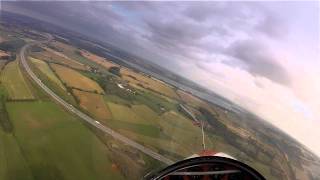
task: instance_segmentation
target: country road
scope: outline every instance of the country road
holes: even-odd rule
[[[72,113],[76,115],[91,125],[95,127],[108,134],[117,140],[118,140],[136,149],[137,149],[153,158],[162,162],[168,165],[175,163],[173,161],[142,145],[124,136],[108,127],[98,123],[97,122],[96,120],[90,117],[76,108],[71,105],[61,98],[45,85],[33,72],[30,68],[27,62],[26,57],[26,50],[30,47],[36,44],[38,44],[41,42],[33,42],[27,44],[23,46],[20,52],[20,60],[22,64],[23,67],[31,78],[49,95],[58,103]]]

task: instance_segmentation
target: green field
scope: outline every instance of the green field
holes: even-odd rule
[[[156,126],[155,121],[145,119],[137,114],[131,109],[125,106],[115,104],[111,103],[107,103],[111,111],[113,118],[109,123],[106,124],[110,125],[109,124],[115,129],[122,129],[131,131],[136,132],[145,136],[148,136],[154,138],[161,138],[161,134],[160,129]]]
[[[14,132],[17,142],[21,148],[21,150],[34,179],[123,179],[118,171],[112,170],[112,163],[108,158],[108,150],[105,145],[101,143],[93,133],[80,123],[77,119],[70,115],[55,104],[50,102],[11,102],[6,104],[9,115],[14,127]]]
[[[160,114],[163,113],[163,112],[160,107],[164,107],[164,111],[171,111],[169,110],[177,111],[177,106],[175,102],[176,101],[173,101],[171,102],[164,98],[159,95],[156,94],[147,90],[143,91],[138,91],[138,92],[134,99],[134,103],[137,104],[144,104],[151,108],[154,111]]]
[[[108,121],[107,125],[136,141],[161,153],[177,159],[186,157],[198,152],[202,147],[201,131],[199,127],[194,126],[191,121],[173,111],[168,112],[162,115],[159,115],[146,105],[134,105],[130,107],[112,102],[108,102],[108,105],[114,119]],[[206,143],[208,147],[212,147],[211,139],[207,138]]]
[[[1,80],[5,86],[8,92],[9,98],[13,100],[25,100],[34,99],[34,97],[30,89],[22,75],[21,71],[20,71],[18,62],[17,60],[7,64],[4,69],[1,76]]]
[[[112,102],[112,103],[124,105],[129,107],[131,106],[131,102],[124,99],[118,96],[114,95],[107,94],[103,96],[106,102]]]
[[[14,179],[29,180],[33,179],[31,172],[22,154],[19,146],[16,141],[14,136],[11,134],[4,133],[1,128],[0,131],[0,179],[3,180],[9,179],[8,180]]]
[[[161,121],[159,121],[159,123],[163,130],[163,132],[171,136],[172,140],[175,144],[172,143],[171,147],[173,151],[180,152],[185,157],[198,152],[202,150],[202,137],[201,128],[196,126],[192,124],[192,121],[184,117],[184,116],[173,111],[171,111],[166,113],[161,116]],[[212,141],[206,134],[205,137],[206,148],[210,149],[213,148]]]

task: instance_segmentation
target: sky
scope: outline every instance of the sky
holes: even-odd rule
[[[9,2],[1,3],[1,9],[40,19],[90,36],[97,39],[105,41],[169,69],[200,84],[251,111],[286,132],[320,156],[320,54],[320,13],[319,1],[277,2],[270,2]]]

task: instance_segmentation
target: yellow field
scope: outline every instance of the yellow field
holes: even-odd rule
[[[10,99],[17,100],[21,100],[34,99],[34,97],[25,80],[22,75],[21,70],[20,72],[18,61],[16,60],[6,65],[2,73],[1,80],[2,82],[5,86],[8,92],[9,96]]]
[[[63,84],[61,82],[52,71],[47,63],[38,59],[37,59],[30,57],[29,58],[34,65],[43,73],[52,81],[58,85],[58,86],[64,90],[65,90],[65,88]]]
[[[83,70],[88,70],[88,67],[83,64],[76,61],[59,52],[52,49],[45,47],[41,47],[45,49],[45,51],[33,53],[30,55],[38,59],[44,60],[44,61],[56,63],[63,64],[76,69]]]
[[[154,79],[150,77],[148,77],[142,74],[135,72],[132,70],[123,67],[121,70],[122,78],[130,83],[131,85],[138,86],[138,84],[142,85],[143,87],[147,89],[151,89],[151,90],[159,93],[171,98],[178,99],[178,97],[174,90],[168,85],[164,83],[159,80]]]
[[[114,66],[118,67],[120,66],[116,64],[111,62],[106,59],[96,55],[84,50],[81,50],[81,55],[90,60],[106,68],[106,69],[110,69],[109,68]]]
[[[84,76],[80,73],[72,69],[62,66],[63,65],[52,64],[51,66],[55,71],[63,82],[67,84],[66,85],[72,88],[76,88],[81,89],[86,91],[90,91],[94,92],[95,91],[98,93],[102,93],[104,92],[102,88],[94,81]]]
[[[0,70],[4,67],[7,62],[6,60],[0,60]]]
[[[111,118],[111,114],[109,110],[104,101],[103,96],[98,94],[85,92],[78,90],[74,89],[72,90],[74,94],[77,98],[78,98],[80,102],[79,101],[80,106],[99,120],[100,120],[105,123],[106,121],[107,120]]]

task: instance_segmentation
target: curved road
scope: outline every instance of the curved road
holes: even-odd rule
[[[57,102],[63,106],[69,111],[75,114],[83,120],[95,127],[110,135],[114,138],[121,141],[126,144],[129,145],[134,148],[137,149],[153,158],[158,160],[168,165],[175,163],[173,161],[142,145],[137,143],[134,141],[116,132],[110,128],[99,123],[94,119],[90,117],[71,105],[61,98],[50,89],[33,73],[28,64],[26,58],[25,53],[28,48],[32,46],[41,43],[39,42],[33,42],[23,46],[20,52],[20,60],[22,64],[26,71],[33,80],[49,95]]]

